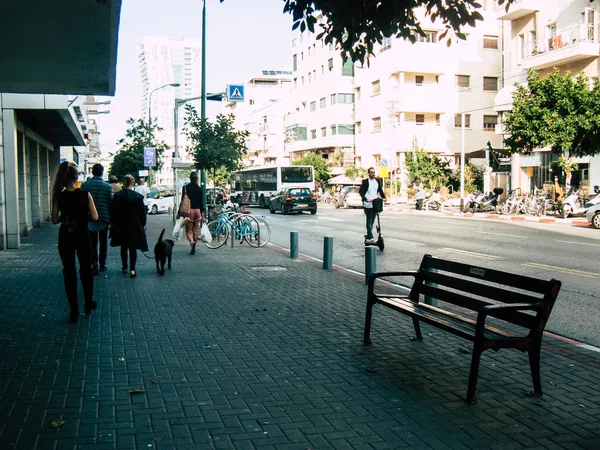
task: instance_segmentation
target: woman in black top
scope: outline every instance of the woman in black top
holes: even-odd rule
[[[113,232],[111,236],[111,246],[121,246],[122,273],[127,273],[128,255],[129,261],[130,278],[136,278],[135,268],[137,260],[137,249],[144,251],[148,251],[148,246],[145,232],[146,220],[146,208],[144,204],[144,196],[133,190],[134,178],[132,175],[126,175],[123,179],[123,190],[114,193],[111,216],[111,221],[113,228]]]
[[[80,277],[84,295],[84,306],[86,314],[91,314],[91,311],[96,309],[97,305],[93,298],[93,281],[90,238],[88,230],[88,220],[98,220],[98,214],[91,194],[75,187],[79,173],[77,167],[72,163],[65,161],[59,165],[53,186],[51,219],[53,224],[61,223],[58,239],[58,248],[63,267],[64,285],[68,301],[70,305],[70,323],[76,323],[79,318],[79,312],[77,286],[76,256],[79,261]]]
[[[185,224],[186,228],[186,237],[190,243],[191,249],[190,254],[194,256],[196,244],[198,237],[199,223],[205,221],[204,212],[205,214],[205,206],[202,197],[202,190],[198,183],[198,172],[192,172],[190,176],[190,182],[183,187],[182,196],[187,195],[190,199],[190,213]]]

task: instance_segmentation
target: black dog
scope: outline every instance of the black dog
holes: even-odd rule
[[[167,262],[168,269],[171,269],[172,251],[174,245],[174,241],[169,239],[162,240],[165,230],[164,228],[163,228],[156,244],[154,248],[154,252],[156,264],[157,271],[159,275],[164,275],[165,271],[165,263]]]

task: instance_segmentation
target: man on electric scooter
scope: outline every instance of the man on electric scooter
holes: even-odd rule
[[[359,190],[359,194],[363,202],[363,207],[366,218],[366,229],[367,233],[365,236],[365,243],[374,243],[372,229],[377,212],[373,205],[373,200],[380,198],[382,202],[386,198],[383,189],[381,180],[375,178],[375,169],[371,166],[368,170],[368,178],[364,179]]]

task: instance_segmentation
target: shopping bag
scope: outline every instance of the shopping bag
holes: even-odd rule
[[[191,205],[191,201],[189,197],[186,193],[184,193],[180,206],[179,210],[178,215],[184,217],[188,217],[190,213]]]
[[[200,240],[205,243],[209,243],[212,241],[212,237],[207,225],[204,223],[201,224],[200,233]]]
[[[184,230],[185,223],[187,219],[183,217],[179,217],[175,222],[172,235],[174,240],[178,241],[180,240]]]

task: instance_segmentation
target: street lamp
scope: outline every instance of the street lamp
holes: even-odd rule
[[[152,120],[151,109],[151,98],[153,93],[159,90],[170,86],[173,87],[178,87],[181,85],[178,83],[169,83],[156,88],[150,91],[148,98],[148,113],[147,136],[147,146],[151,146],[151,124]],[[148,185],[152,185],[151,184],[150,174],[148,177]],[[149,175],[151,168],[149,168],[148,173]]]

